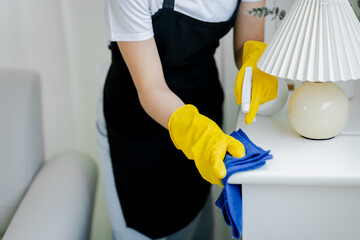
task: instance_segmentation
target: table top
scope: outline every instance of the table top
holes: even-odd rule
[[[288,118],[287,105],[279,112],[270,116],[257,116],[256,121],[250,125],[246,125],[244,121],[244,114],[239,111],[237,122],[236,129],[241,128],[254,143],[265,150],[271,150],[274,159],[268,161],[263,167],[251,171],[235,173],[227,181],[232,184],[264,184],[287,185],[339,186],[343,186],[356,187],[360,186],[360,136],[351,136],[339,135],[332,139],[326,140],[310,140],[299,136],[291,126]],[[350,100],[350,116],[348,124],[343,131],[353,131],[360,132],[360,84],[357,84],[355,97]]]

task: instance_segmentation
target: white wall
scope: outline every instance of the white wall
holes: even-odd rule
[[[95,69],[97,65],[110,57],[103,35],[103,1],[95,0],[63,0],[59,1],[51,0],[0,0],[0,67],[23,68],[37,70],[42,76],[42,93],[45,152],[47,160],[62,151],[77,150],[88,154],[98,161],[98,155],[96,149],[94,123],[96,103],[101,86],[99,78]],[[230,134],[234,129],[238,107],[235,102],[233,88],[237,72],[233,59],[232,44],[232,31],[221,41],[221,45],[216,55],[225,93],[225,108],[224,131]],[[106,210],[102,186],[99,182],[96,200],[92,235],[91,239],[99,239],[104,240],[111,239],[111,232]],[[215,209],[217,216],[217,240],[231,239],[230,229],[226,227],[219,210]],[[267,6],[272,7],[277,3],[281,8],[288,8],[292,0],[267,0]],[[276,27],[276,22],[267,20],[266,31],[267,41]],[[213,193],[215,198],[219,195],[220,189],[215,187]]]

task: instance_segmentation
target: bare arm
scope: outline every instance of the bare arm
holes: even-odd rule
[[[181,99],[170,90],[166,84],[160,59],[155,42],[154,37],[148,40],[137,42],[118,42],[119,48],[129,69],[135,85],[142,106],[149,116],[164,127],[168,129],[168,122],[173,112],[184,104]]]
[[[266,5],[264,0],[257,2],[241,2],[239,7],[239,11],[236,20],[234,28],[234,48],[235,62],[237,67],[241,69],[242,61],[242,57],[243,47],[245,42],[250,40],[259,41],[264,41],[264,17],[255,17],[251,14],[246,13],[248,10],[252,10],[254,8],[260,8]]]

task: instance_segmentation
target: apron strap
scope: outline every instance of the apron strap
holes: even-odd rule
[[[175,9],[174,8],[175,0],[164,0],[163,4],[163,8]]]

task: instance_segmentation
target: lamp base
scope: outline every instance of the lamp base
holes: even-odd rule
[[[288,112],[290,122],[295,131],[307,139],[321,140],[331,139],[340,133],[347,124],[349,116],[349,101],[347,96],[343,90],[335,84],[331,82],[325,82],[321,83],[315,82],[306,82],[295,90],[289,101]]]
[[[304,136],[300,136],[308,140],[313,140],[318,141],[329,140],[335,138],[335,136],[328,138],[323,139],[319,139],[309,138]]]

